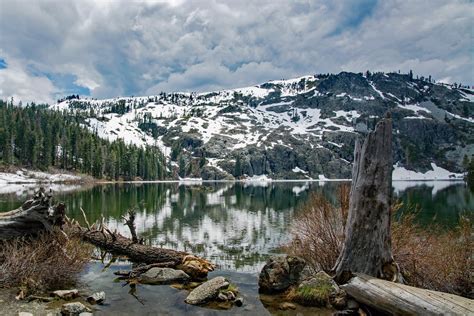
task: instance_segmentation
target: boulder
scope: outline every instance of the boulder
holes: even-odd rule
[[[224,277],[218,276],[204,283],[192,290],[186,298],[185,302],[192,305],[199,305],[214,299],[217,297],[221,289],[227,288],[230,284]]]
[[[267,262],[263,268],[259,276],[259,291],[268,293],[284,291],[299,281],[300,275],[306,264],[304,260],[295,256],[272,256]]]
[[[79,315],[84,312],[89,312],[89,309],[83,304],[79,302],[72,302],[74,303],[69,303],[63,304],[61,310],[61,314],[67,316],[75,316]]]
[[[334,281],[329,275],[322,271],[320,271],[313,277],[307,280],[303,281],[295,288],[293,290],[291,294],[292,300],[306,306],[313,306],[324,307],[330,305],[330,297],[339,297],[337,303],[341,303],[339,299],[341,298],[338,294],[342,292]]]
[[[159,268],[155,267],[150,269],[139,276],[138,281],[143,284],[167,284],[175,282],[185,282],[190,279],[189,275],[182,271],[169,268]]]
[[[97,292],[86,298],[88,299],[85,300],[91,304],[103,304],[106,298],[106,295],[104,291],[100,291],[102,292]]]
[[[68,300],[75,298],[79,296],[79,293],[77,289],[73,289],[71,290],[58,290],[51,293],[51,296],[57,297],[61,299]]]

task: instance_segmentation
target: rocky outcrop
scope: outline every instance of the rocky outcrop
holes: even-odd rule
[[[304,260],[298,257],[292,256],[272,256],[267,262],[263,268],[259,276],[259,292],[270,293],[281,292],[287,289],[292,285],[296,284],[300,278],[300,275],[306,264]]]
[[[127,137],[129,141],[141,145],[146,144],[162,146],[171,159],[171,176],[177,177],[178,157],[186,156],[186,177],[200,177],[207,180],[229,179],[236,176],[236,156],[241,158],[240,173],[251,177],[264,174],[275,179],[281,178],[318,179],[322,174],[327,178],[350,178],[353,145],[358,135],[369,133],[388,110],[392,113],[394,128],[393,160],[403,167],[419,172],[427,171],[433,163],[452,172],[462,172],[462,157],[474,155],[474,94],[472,90],[434,83],[431,79],[411,77],[407,74],[391,73],[356,73],[342,72],[338,74],[306,76],[298,79],[271,81],[255,87],[206,93],[195,96],[177,93],[153,97],[139,108],[134,108],[135,98],[123,98],[112,102],[96,100],[80,100],[66,101],[58,109],[68,108],[78,112],[86,118],[93,113],[102,120],[103,127],[101,135],[105,137]],[[132,113],[113,113],[114,102],[125,102]],[[112,116],[119,116],[127,114],[127,123],[120,127],[108,123]],[[90,124],[91,130],[96,125]],[[149,118],[145,123],[144,116]]]

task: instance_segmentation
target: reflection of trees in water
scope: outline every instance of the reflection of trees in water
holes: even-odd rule
[[[137,220],[137,231],[150,243],[176,249],[183,249],[210,258],[226,269],[236,269],[240,271],[256,271],[271,251],[288,240],[288,227],[301,204],[305,202],[310,192],[319,191],[333,203],[337,201],[336,190],[339,183],[327,183],[323,185],[316,183],[270,183],[266,186],[255,186],[238,183],[207,183],[197,186],[181,186],[177,183],[162,183],[158,184],[126,185],[109,185],[99,186],[92,189],[58,197],[66,201],[70,216],[83,221],[78,207],[82,206],[90,220],[99,220],[103,215],[109,226],[127,235],[128,231],[119,218],[130,208],[138,205]],[[423,208],[420,219],[429,219],[435,214],[429,210],[438,210],[436,219],[445,218],[455,221],[453,213],[461,209],[472,210],[474,201],[472,193],[465,197],[467,191],[461,186],[452,186],[438,191],[431,197],[432,187],[418,186],[401,191],[399,199],[419,204]]]
[[[467,189],[464,184],[459,182],[436,191],[433,193],[434,189],[429,183],[408,188],[395,197],[403,202],[405,206],[400,210],[403,212],[415,207],[419,210],[417,217],[421,224],[430,224],[434,220],[439,224],[451,227],[458,224],[459,215],[465,212],[474,212],[474,194]]]
[[[186,250],[204,256],[210,257],[225,268],[244,270],[252,270],[265,259],[267,254],[287,240],[287,230],[294,213],[294,209],[307,198],[308,191],[299,192],[297,196],[293,191],[294,187],[302,184],[286,183],[274,183],[264,187],[232,183],[215,183],[196,186],[180,186],[176,183],[129,185],[114,185],[100,186],[87,191],[64,197],[68,206],[70,216],[82,221],[79,207],[83,207],[91,221],[99,220],[103,215],[110,228],[129,234],[120,219],[127,209],[138,205],[137,220],[137,229],[147,242],[165,247]]]

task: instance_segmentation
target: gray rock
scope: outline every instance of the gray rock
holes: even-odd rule
[[[19,311],[18,316],[35,316],[31,313],[27,312],[20,312]]]
[[[88,297],[87,298],[86,300],[91,304],[103,304],[106,298],[106,295],[104,291],[100,291],[102,292],[97,292]]]
[[[58,290],[51,293],[52,296],[62,298],[60,299],[69,300],[75,298],[79,296],[79,293],[77,289],[73,289],[71,290]]]
[[[78,315],[80,316],[93,316],[93,313],[87,312],[83,312]]]
[[[89,311],[87,307],[83,304],[79,302],[75,302],[71,303],[67,303],[62,305],[61,311],[62,315],[69,316],[75,316],[79,315],[84,312],[88,312]]]
[[[189,275],[182,271],[169,268],[155,268],[150,269],[144,273],[139,276],[138,281],[144,284],[166,284],[174,282],[182,282],[187,281],[190,279]]]
[[[185,300],[186,303],[193,305],[197,305],[202,304],[211,300],[217,297],[221,289],[228,287],[230,283],[223,277],[219,276],[204,283],[192,290]]]
[[[259,290],[262,292],[272,293],[273,292],[280,292],[285,290],[290,286],[296,283],[300,279],[300,275],[306,264],[304,260],[298,257],[292,256],[272,256],[267,262],[263,268],[259,276]]]

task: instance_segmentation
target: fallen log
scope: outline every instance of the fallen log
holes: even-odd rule
[[[474,300],[447,293],[440,292],[422,289],[380,279],[363,274],[356,274],[347,284],[341,285],[341,288],[358,301],[379,310],[390,313],[394,315],[474,315]]]
[[[71,232],[80,236],[83,240],[114,254],[127,256],[133,262],[146,264],[150,267],[164,266],[182,270],[195,279],[205,279],[209,271],[213,271],[214,265],[208,261],[185,252],[151,246],[143,244],[141,239],[137,237],[134,223],[135,213],[131,211],[127,220],[125,217],[125,224],[130,228],[133,238],[132,240],[115,232],[111,232],[103,223],[90,226],[86,219],[87,227],[83,227],[73,220],[69,220],[65,214],[65,204],[52,205],[52,194],[45,194],[44,189],[40,189],[33,198],[25,202],[20,208],[0,214],[0,241],[28,235],[33,235],[43,231],[52,231],[54,226],[61,227],[67,223]],[[134,271],[133,275],[139,274],[144,268],[142,267]]]
[[[194,256],[188,253],[171,249],[161,248],[143,244],[139,242],[134,242],[133,240],[122,235],[117,232],[110,231],[103,223],[98,226],[93,225],[89,228],[85,228],[76,224],[71,226],[74,232],[80,235],[83,240],[111,253],[118,255],[123,255],[129,258],[132,262],[143,263],[153,266],[164,266],[181,270],[185,272],[194,279],[205,279],[210,271],[214,271],[214,265],[205,259]]]
[[[40,189],[34,196],[32,199],[28,200],[20,207],[14,210],[8,212],[0,213],[0,240],[5,240],[30,235],[34,235],[42,231],[52,231],[54,225],[61,227],[64,223],[65,209],[65,205],[63,204],[52,205],[52,198],[51,194],[46,194],[44,189]]]

